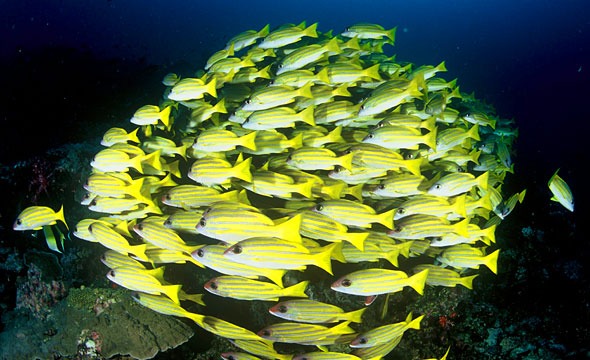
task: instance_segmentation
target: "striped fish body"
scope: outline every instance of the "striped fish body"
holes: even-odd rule
[[[402,155],[395,151],[373,144],[363,143],[354,146],[350,148],[350,151],[354,153],[353,164],[364,166],[376,169],[391,170],[404,169],[419,177],[420,175],[420,166],[422,163],[422,159],[415,159],[405,160]]]
[[[558,168],[549,181],[549,189],[553,195],[550,199],[558,202],[570,211],[574,212],[574,196],[567,183],[558,175],[559,170]]]
[[[456,285],[460,285],[464,286],[469,289],[473,289],[472,283],[474,278],[479,275],[476,275],[461,277],[459,273],[451,269],[445,268],[431,264],[423,264],[412,268],[415,273],[428,269],[428,277],[426,281],[427,285],[436,286],[455,287]]]
[[[162,285],[163,268],[151,270],[132,268],[118,267],[120,268],[111,269],[107,274],[107,278],[117,284],[133,291],[138,291],[150,294],[163,294],[169,297],[174,302],[179,304],[178,292],[180,291],[181,285]]]
[[[363,348],[357,348],[353,353],[354,355],[363,359],[379,359],[383,358],[387,355],[398,345],[402,338],[402,336],[395,338],[391,341],[373,347]]]
[[[323,58],[325,53],[338,53],[341,51],[338,45],[338,38],[334,38],[324,44],[314,44],[305,46],[298,49],[285,56],[281,62],[277,71],[277,75],[290,71],[300,69],[314,62]]]
[[[186,209],[194,209],[200,207],[207,206],[215,202],[222,201],[238,201],[238,195],[237,191],[231,191],[223,193],[215,189],[206,186],[188,185],[178,185],[168,191],[161,199],[162,203],[170,206],[183,208]]]
[[[330,328],[320,325],[310,324],[292,323],[288,322],[284,323],[276,323],[261,330],[258,333],[262,338],[273,341],[287,343],[304,343],[309,344],[323,339],[331,335],[340,335],[354,333],[354,330],[347,325],[351,322],[347,321]]]
[[[469,219],[465,219],[455,224],[449,225],[447,221],[435,216],[420,214],[408,216],[396,221],[394,229],[387,232],[387,235],[397,239],[406,239],[410,240],[415,239],[422,239],[428,237],[434,237],[443,236],[450,233],[454,233],[463,236],[469,236],[468,231],[468,225]]]
[[[318,148],[325,144],[330,143],[340,143],[345,142],[341,135],[342,130],[342,126],[337,126],[334,130],[324,133],[319,131],[315,131],[315,127],[313,131],[305,131],[302,133],[303,139],[303,145],[307,147],[313,147]]]
[[[172,107],[168,106],[161,110],[158,106],[150,105],[145,105],[137,110],[134,114],[130,121],[132,123],[138,125],[154,125],[161,121],[166,127],[170,126],[170,116],[171,108]]]
[[[264,37],[268,35],[269,31],[269,24],[268,24],[259,31],[249,30],[241,33],[231,38],[228,42],[225,49],[227,50],[233,46],[234,51],[238,51],[242,49],[255,43],[259,39]]]
[[[486,256],[481,249],[474,248],[467,244],[459,244],[444,250],[442,254],[437,259],[442,263],[449,266],[460,269],[469,268],[479,268],[479,265],[486,265],[493,273],[497,274],[497,262],[499,253],[499,249]]]
[[[248,353],[234,352],[228,352],[224,353],[221,353],[220,355],[222,359],[227,360],[259,360],[261,359],[257,357]]]
[[[217,97],[216,87],[217,81],[214,77],[209,83],[205,84],[202,80],[194,78],[186,78],[179,81],[171,90],[168,95],[168,99],[176,101],[184,101],[203,98],[204,94],[209,94],[214,97]]]
[[[377,64],[368,68],[364,69],[361,66],[350,63],[333,63],[326,66],[328,70],[328,75],[331,85],[334,85],[348,83],[353,83],[358,81],[370,79],[381,80],[379,73],[379,64]]]
[[[249,50],[248,51],[246,55],[250,57],[253,62],[256,63],[262,62],[265,58],[270,57],[275,57],[277,56],[273,49],[266,49],[266,50],[258,48],[253,48]]]
[[[212,55],[209,58],[206,63],[204,67],[204,70],[208,70],[212,65],[221,60],[234,55],[234,49],[233,45],[230,45],[229,49],[223,49],[216,52]]]
[[[187,262],[187,261],[195,264],[200,267],[205,267],[190,256],[186,254],[186,252],[172,250],[156,247],[155,245],[149,244],[146,253],[152,264],[169,264],[173,263],[178,264],[183,264]]]
[[[226,250],[224,256],[236,262],[255,267],[270,269],[299,270],[305,269],[307,265],[314,265],[319,267],[331,274],[331,257],[335,244],[331,244],[324,247],[318,253],[311,253],[310,250],[301,244],[274,238],[251,238],[239,242]]]
[[[308,83],[302,87],[297,89],[286,86],[276,86],[266,87],[256,91],[242,107],[242,111],[252,111],[269,109],[294,102],[296,97],[301,97],[312,98],[311,88],[312,84]]]
[[[134,198],[113,198],[97,196],[90,203],[88,207],[90,210],[100,212],[112,214],[120,213],[126,211],[130,211],[137,210],[142,201]],[[155,211],[156,207],[152,202],[152,205]]]
[[[99,173],[95,173],[89,177],[83,187],[88,191],[105,197],[122,198],[127,195],[132,196],[138,199],[143,199],[144,197],[141,192],[143,183],[143,179],[133,180],[130,183],[118,177],[111,175]]]
[[[230,131],[226,130],[213,129],[202,132],[197,138],[192,146],[195,150],[210,152],[222,152],[232,150],[236,148],[236,146],[242,146],[256,151],[255,138],[257,137],[255,132],[250,133],[241,137]]]
[[[282,319],[300,322],[311,323],[332,323],[342,321],[349,321],[359,323],[361,322],[361,317],[366,308],[350,312],[346,312],[342,309],[333,305],[309,299],[297,299],[288,301],[281,302],[269,309],[270,313]]]
[[[497,215],[503,219],[510,214],[515,207],[518,202],[522,203],[526,194],[526,189],[522,191],[523,192],[513,194],[502,206],[502,211],[498,214],[497,212]]]
[[[336,291],[353,295],[368,296],[391,293],[400,291],[406,286],[410,286],[419,293],[422,294],[428,271],[423,271],[412,276],[408,277],[406,273],[400,271],[384,269],[368,269],[356,271],[343,277],[332,284],[331,288]]]
[[[485,172],[485,173],[476,178],[475,176],[469,173],[452,173],[445,176],[433,184],[427,191],[428,195],[440,196],[444,196],[448,197],[458,195],[470,191],[475,186],[479,186],[480,188],[487,189],[488,185],[489,172]]]
[[[313,107],[305,109],[298,113],[291,108],[285,107],[278,107],[271,109],[256,111],[250,115],[246,121],[242,125],[244,128],[252,130],[270,130],[280,128],[294,127],[296,122],[301,121],[315,127],[314,115],[314,111]]]
[[[480,142],[479,131],[479,126],[476,124],[466,131],[460,128],[451,128],[440,131],[436,137],[436,144],[435,148],[439,151],[445,151],[451,149],[464,143],[468,139],[473,139]]]
[[[300,99],[295,106],[297,109],[301,109],[306,108],[310,106],[316,106],[331,101],[335,96],[350,97],[351,95],[347,88],[347,84],[343,84],[338,87],[333,88],[329,86],[323,85],[315,84],[311,90],[313,97],[309,99]]]
[[[230,247],[225,245],[208,245],[195,250],[191,256],[208,268],[219,272],[225,275],[239,276],[252,279],[256,279],[260,276],[264,276],[279,286],[283,287],[282,277],[286,272],[286,270],[263,269],[246,265],[233,261],[224,255],[224,252]]]
[[[312,188],[314,181],[295,182],[291,177],[274,172],[265,170],[257,170],[253,175],[251,184],[245,184],[244,187],[256,193],[267,196],[274,196],[286,198],[291,198],[293,193],[298,193],[305,197],[310,198],[312,197]]]
[[[113,250],[107,250],[100,258],[101,262],[106,266],[111,269],[119,267],[134,268],[145,269],[145,266],[138,261],[126,255],[120,253]]]
[[[67,227],[63,212],[63,205],[57,213],[52,210],[51,208],[43,206],[31,206],[23,210],[18,216],[13,226],[13,229],[18,231],[31,230],[39,230],[43,228],[43,226],[56,224],[57,221],[61,221]]]
[[[191,210],[185,211],[181,210],[176,212],[168,217],[163,224],[166,227],[175,231],[185,232],[189,233],[198,234],[195,229],[195,228],[203,214],[203,210]]]
[[[233,77],[230,82],[232,84],[239,84],[252,83],[259,79],[271,79],[270,68],[270,64],[268,66],[259,70],[253,67],[245,67],[240,69]]]
[[[383,251],[377,244],[371,243],[365,243],[362,251],[350,244],[346,243],[342,246],[341,252],[347,263],[376,262],[382,259],[386,259],[393,265],[397,267],[398,265],[398,261],[399,249],[388,251]]]
[[[352,38],[365,39],[381,39],[384,37],[388,38],[392,43],[395,41],[395,34],[397,27],[395,27],[389,30],[385,30],[382,26],[376,24],[368,23],[358,23],[353,25],[346,28],[340,35]]]
[[[425,194],[426,191],[425,186],[428,180],[423,176],[418,176],[410,174],[400,174],[385,179],[371,191],[375,195],[386,198],[394,198]]]
[[[273,154],[280,153],[285,151],[289,148],[298,148],[302,146],[302,136],[300,134],[289,139],[283,134],[279,132],[259,130],[256,136],[255,143],[257,150],[254,151],[244,148],[239,149],[245,153],[258,155]]]
[[[230,163],[223,159],[211,158],[203,158],[195,161],[191,167],[188,176],[191,179],[206,186],[228,184],[231,178],[236,178],[247,182],[251,182],[251,178],[250,165],[252,158],[249,158],[241,162],[236,164],[232,167]]]
[[[362,105],[358,114],[360,116],[366,116],[380,114],[401,104],[423,95],[419,90],[417,81],[411,81],[406,88],[388,88],[387,91],[379,91],[379,89],[375,90],[370,96]]]
[[[206,330],[214,334],[228,339],[239,340],[258,340],[263,341],[264,339],[249,330],[226,321],[212,316],[205,316],[203,319],[203,323],[202,327]]]
[[[140,292],[135,292],[130,295],[135,301],[148,308],[162,314],[183,317],[191,319],[201,326],[204,316],[202,315],[191,313],[184,309],[177,303],[166,296],[162,295],[151,294]]]
[[[418,149],[419,144],[424,144],[433,149],[437,147],[436,140],[436,131],[430,132],[424,135],[417,129],[395,126],[390,125],[374,129],[374,130],[361,141],[364,143],[379,145],[388,149]]]
[[[427,196],[417,196],[409,199],[402,203],[396,210],[394,220],[398,220],[404,217],[417,214],[431,215],[437,217],[446,218],[448,214],[452,213],[461,215],[463,217],[467,217],[465,205],[465,195],[461,195],[455,199],[454,203],[451,204],[447,199]]]
[[[207,282],[204,287],[208,292],[225,297],[230,297],[234,299],[245,300],[259,300],[276,301],[280,297],[288,296],[295,297],[307,297],[304,291],[309,281],[304,281],[290,287],[282,288],[275,284],[260,281],[237,276],[219,276]]]
[[[232,344],[241,349],[247,351],[252,354],[258,355],[268,359],[291,360],[294,355],[286,355],[277,353],[274,349],[272,342],[265,341],[249,340],[229,340]]]
[[[308,210],[306,210],[297,212],[302,215],[302,221],[300,229],[301,235],[309,238],[339,243],[346,240],[357,248],[362,250],[364,241],[370,235],[367,233],[349,233],[347,227],[334,220],[327,216],[317,212]]]
[[[253,237],[274,237],[285,240],[291,241],[300,242],[299,228],[301,223],[301,216],[296,216],[285,222],[277,225],[269,218],[262,214],[254,212],[241,210],[237,211],[231,211],[223,209],[213,210],[203,216],[196,228],[200,234],[232,244]]]
[[[174,86],[180,79],[180,78],[177,74],[173,73],[167,73],[162,80],[162,84],[166,86]]]
[[[317,29],[317,22],[308,27],[302,30],[302,29],[296,26],[280,29],[274,31],[267,35],[264,40],[257,46],[262,49],[277,48],[291,44],[300,41],[302,37],[306,36],[314,38],[317,38],[316,27]]]
[[[411,313],[407,320],[399,323],[385,325],[370,330],[360,335],[351,342],[349,346],[353,348],[367,348],[390,342],[394,339],[403,335],[406,330],[411,329],[420,330],[420,323],[424,316],[423,315],[415,319],[411,320]]]
[[[469,112],[463,116],[463,119],[472,124],[477,124],[480,126],[489,126],[493,129],[495,129],[496,125],[496,121],[497,120],[488,118],[484,113],[478,112]]]
[[[501,141],[497,143],[496,144],[496,153],[500,161],[506,168],[510,169],[513,165],[510,153],[507,144]]]
[[[335,352],[325,352],[321,351],[319,352],[315,352],[307,353],[300,355],[294,357],[293,360],[360,360],[362,359],[354,355],[350,354]]]
[[[228,57],[217,61],[209,68],[209,73],[217,72],[218,73],[228,74],[231,72],[237,72],[241,69],[256,66],[247,56],[243,59],[235,57]]]
[[[138,127],[128,134],[125,129],[114,127],[106,131],[101,141],[101,145],[109,147],[117,143],[126,143],[129,141],[133,142],[138,143],[140,142],[137,136]]]
[[[429,65],[425,65],[421,66],[414,70],[409,74],[408,78],[412,79],[421,76],[426,80],[430,79],[431,78],[438,72],[442,72],[447,71],[444,60],[439,65],[435,66]]]
[[[353,154],[348,154],[337,157],[334,152],[328,149],[322,148],[302,147],[291,152],[286,161],[288,165],[290,165],[302,170],[332,170],[334,166],[339,165],[347,169],[352,169],[352,162]]]
[[[327,74],[327,69],[324,69],[318,72],[317,74],[310,70],[303,70],[293,70],[285,72],[275,78],[272,83],[271,86],[283,85],[292,87],[299,88],[309,83],[316,84],[321,83],[325,83],[329,82]],[[295,104],[298,106],[300,104]]]
[[[146,244],[131,246],[125,238],[109,226],[101,222],[93,222],[88,228],[90,234],[94,237],[96,241],[100,243],[107,248],[126,255],[130,254],[143,261],[149,261],[148,257],[144,254],[147,248]]]
[[[141,145],[144,150],[150,153],[154,152],[159,151],[162,156],[174,156],[176,153],[185,159],[185,155],[187,146],[184,145],[178,146],[176,144],[173,140],[158,136],[152,136],[144,141]]]
[[[314,113],[314,117],[317,124],[327,124],[335,122],[342,119],[346,119],[357,115],[360,105],[356,105],[349,101],[343,100],[338,101],[333,101],[324,103],[320,105],[315,109]]]
[[[379,179],[387,175],[387,170],[383,169],[378,169],[367,167],[355,165],[353,163],[351,171],[339,166],[338,166],[333,170],[329,172],[328,176],[333,179],[341,180],[349,184],[363,184],[371,182],[375,182]]]
[[[147,242],[157,247],[170,250],[170,251],[183,252],[188,255],[189,255],[195,250],[194,247],[188,246],[180,236],[174,231],[168,228],[163,225],[151,222],[144,222],[141,223],[134,226],[133,230]]]
[[[395,209],[379,214],[377,214],[374,209],[369,206],[348,200],[341,199],[339,200],[331,200],[325,201],[315,206],[313,210],[329,217],[345,225],[361,227],[370,227],[372,223],[379,223],[389,228],[393,228],[393,218]]]

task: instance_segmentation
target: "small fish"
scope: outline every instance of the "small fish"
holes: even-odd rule
[[[495,274],[497,274],[497,264],[499,252],[499,249],[486,256],[483,250],[473,247],[467,244],[459,244],[446,249],[437,259],[442,263],[449,266],[461,269],[466,268],[478,268],[482,264],[486,266]]]
[[[254,130],[269,130],[283,128],[295,127],[295,123],[300,121],[308,124],[312,126],[316,126],[314,119],[314,108],[312,107],[305,109],[298,113],[293,109],[286,107],[276,107],[271,109],[256,111],[251,114],[242,125],[243,128]]]
[[[204,70],[207,70],[214,64],[218,61],[234,55],[234,44],[230,44],[229,48],[220,50],[211,55],[207,61],[204,67]]]
[[[116,176],[107,174],[95,173],[89,177],[83,186],[86,190],[98,195],[117,198],[122,198],[128,195],[138,199],[142,199],[145,197],[142,193],[143,179],[141,178],[128,182]]]
[[[332,170],[334,166],[339,165],[346,169],[351,169],[352,165],[353,153],[349,154],[338,156],[331,150],[324,148],[301,147],[301,148],[295,150],[289,154],[286,160],[287,164],[302,170]]]
[[[446,215],[453,213],[467,218],[466,207],[466,196],[462,195],[455,198],[453,202],[451,203],[446,199],[427,196],[415,196],[405,201],[400,205],[396,209],[394,220],[400,219],[404,217],[416,214],[422,214],[440,217],[446,217]]]
[[[214,78],[206,84],[202,80],[194,78],[186,78],[179,81],[171,90],[168,95],[168,99],[176,101],[184,101],[203,98],[204,94],[206,93],[216,98],[217,94],[216,88],[217,84],[217,80]]]
[[[361,141],[364,143],[379,145],[387,149],[417,149],[420,143],[428,146],[432,149],[437,149],[437,145],[436,140],[437,136],[436,130],[423,135],[416,129],[390,125],[374,129]]]
[[[191,253],[201,246],[189,246],[175,231],[168,228],[163,225],[154,222],[144,221],[142,223],[136,224],[133,228],[134,231],[146,241],[155,246],[160,248],[178,252],[183,252],[190,257]],[[202,268],[204,266],[196,261],[191,261]]]
[[[475,275],[462,277],[456,271],[431,264],[421,264],[423,265],[418,265],[413,268],[414,274],[424,270],[428,269],[428,276],[426,280],[426,284],[433,286],[455,287],[457,285],[461,285],[469,289],[473,289],[472,281],[479,275]]]
[[[255,43],[258,39],[263,38],[268,35],[269,31],[269,24],[266,24],[260,31],[250,30],[241,33],[233,37],[228,41],[225,49],[229,51],[229,48],[233,46],[233,50],[236,52],[242,49]]]
[[[252,182],[252,175],[250,169],[252,158],[248,158],[241,162],[236,161],[233,167],[226,160],[213,158],[203,158],[195,161],[192,165],[188,173],[188,177],[193,180],[206,186],[217,185],[221,185],[229,183],[231,178],[236,178],[248,182]]]
[[[402,174],[391,176],[381,181],[379,185],[369,191],[375,195],[386,198],[397,198],[415,195],[421,195],[426,193],[428,181],[424,176],[418,176],[411,174],[406,174],[402,173]]]
[[[454,148],[454,147],[462,144],[468,139],[473,139],[480,142],[479,130],[479,126],[475,123],[468,131],[456,127],[450,128],[440,131],[436,137],[436,144],[433,148],[440,152]]]
[[[370,223],[378,223],[390,229],[393,229],[393,219],[395,211],[394,209],[388,211],[380,214],[377,214],[375,210],[369,206],[352,201],[343,199],[331,200],[325,201],[314,206],[313,211],[323,214],[345,225],[361,227],[366,228],[371,226]]]
[[[280,106],[294,102],[297,97],[313,98],[312,97],[311,89],[312,83],[308,83],[300,88],[294,88],[282,85],[276,86],[264,87],[254,92],[242,107],[242,111],[252,111],[269,109],[275,107]]]
[[[312,345],[331,335],[340,335],[354,333],[355,331],[348,326],[351,321],[345,321],[333,327],[329,328],[321,325],[294,323],[287,322],[283,323],[276,323],[266,327],[258,332],[258,335],[265,339],[278,342],[289,343],[303,343]]]
[[[100,258],[101,262],[110,269],[114,269],[118,267],[134,268],[145,269],[145,266],[138,261],[128,256],[115,251],[108,249]]]
[[[367,100],[363,102],[358,113],[358,116],[363,116],[376,115],[384,112],[406,102],[410,102],[412,99],[420,97],[423,95],[418,88],[418,84],[421,79],[417,78],[412,81],[405,87],[388,87],[387,91],[379,89],[374,90]],[[387,83],[386,83],[380,86],[387,86]]]
[[[302,37],[306,36],[308,37],[317,38],[318,36],[316,31],[317,23],[315,23],[304,29],[294,26],[276,30],[267,35],[264,39],[258,46],[259,48],[264,49],[268,49],[270,48],[275,49],[281,47],[300,41]]]
[[[249,353],[258,355],[268,359],[292,360],[293,355],[286,355],[277,353],[274,349],[273,343],[265,340],[264,341],[254,340],[229,340],[232,344],[241,349],[249,352]]]
[[[220,201],[238,202],[238,193],[236,190],[222,193],[218,190],[206,186],[188,185],[179,185],[172,188],[162,197],[161,202],[169,206],[178,207],[188,210],[210,205],[212,203]]]
[[[167,296],[159,294],[151,294],[140,292],[132,292],[131,296],[135,301],[152,310],[165,315],[184,317],[192,320],[200,326],[203,327],[203,320],[205,316],[203,315],[192,313],[186,310]]]
[[[382,79],[379,73],[379,64],[376,64],[370,67],[366,68],[356,64],[350,63],[332,63],[327,65],[329,81],[331,86],[340,85],[346,83],[348,84],[357,82],[363,80],[369,80],[373,79],[379,81]]]
[[[387,235],[396,239],[422,239],[428,237],[432,237],[443,236],[450,233],[455,233],[462,236],[469,236],[468,231],[468,227],[469,219],[465,219],[454,224],[448,224],[447,221],[435,216],[420,214],[415,214],[400,219],[395,222],[395,228],[387,232]]]
[[[423,294],[424,285],[428,275],[428,269],[409,277],[405,272],[385,269],[368,269],[357,271],[340,278],[331,285],[331,288],[336,291],[353,295],[368,296],[391,293],[400,291],[406,286],[410,286],[420,294]]]
[[[357,348],[353,353],[354,355],[363,359],[379,359],[383,358],[388,354],[398,345],[402,338],[401,336],[393,339],[393,340],[376,346],[364,348]]]
[[[237,276],[219,276],[207,282],[204,287],[208,292],[225,297],[230,297],[234,299],[245,300],[257,300],[276,301],[281,297],[307,297],[304,291],[310,281],[304,281],[286,288],[282,288],[275,284],[259,281]]]
[[[343,36],[352,38],[365,39],[380,39],[384,37],[388,38],[392,44],[395,40],[395,34],[397,27],[395,27],[389,30],[385,30],[382,26],[376,24],[368,23],[357,23],[346,28],[341,34]]]
[[[341,52],[337,38],[332,38],[331,40],[323,44],[313,44],[301,47],[285,56],[279,65],[277,71],[277,76],[288,71],[300,69],[321,59],[326,53],[336,54]]]
[[[89,233],[94,237],[96,241],[100,243],[107,248],[126,255],[131,254],[140,260],[148,262],[149,258],[144,254],[147,248],[147,244],[135,245],[130,245],[127,239],[103,222],[94,222],[88,226]]]
[[[413,175],[420,176],[420,168],[422,163],[422,159],[415,159],[405,160],[402,155],[394,151],[378,145],[363,143],[352,146],[352,147],[344,153],[350,152],[354,153],[353,164],[355,164],[372,168],[377,169],[391,170],[404,169],[412,173]]]
[[[131,123],[138,125],[154,125],[161,121],[169,129],[171,125],[170,114],[171,110],[171,106],[168,106],[161,110],[158,106],[150,105],[145,105],[138,109],[134,114],[130,120]]]
[[[162,80],[162,84],[163,84],[166,86],[174,86],[180,79],[180,78],[177,74],[173,73],[167,73]]]
[[[226,130],[211,129],[203,132],[197,137],[192,147],[197,150],[208,152],[222,152],[232,150],[236,148],[236,146],[243,146],[252,150],[256,150],[255,140],[256,136],[256,132],[252,132],[246,135],[239,137],[233,132]]]
[[[297,182],[289,176],[266,170],[257,170],[252,175],[251,183],[242,184],[243,187],[256,193],[267,196],[275,196],[283,198],[291,198],[293,193],[297,193],[308,198],[312,198],[312,188],[314,181]]]
[[[97,153],[89,164],[95,169],[102,172],[127,172],[131,168],[136,169],[138,172],[143,173],[142,161],[150,161],[157,154],[151,155],[147,155],[147,160],[145,156],[138,156],[132,157],[122,151],[114,150],[107,148]]]
[[[111,269],[107,274],[107,278],[117,284],[133,291],[138,291],[150,294],[163,294],[169,297],[174,302],[178,304],[180,303],[178,295],[181,285],[162,285],[164,269],[163,267],[152,270],[133,268],[117,267],[119,268]]]
[[[282,319],[300,322],[311,323],[332,323],[342,321],[349,321],[357,323],[361,323],[361,316],[367,308],[363,308],[355,311],[347,312],[336,306],[309,299],[297,299],[288,301],[281,302],[269,309],[270,313]]]
[[[131,132],[127,133],[125,129],[114,127],[106,131],[101,141],[101,145],[109,147],[117,143],[126,143],[129,141],[133,142],[138,143],[140,142],[137,136],[137,132],[139,129],[137,128]]]
[[[208,331],[219,336],[229,339],[238,340],[255,340],[264,341],[264,339],[259,336],[251,331],[239,326],[218,318],[211,316],[205,316],[203,319],[203,328]]]
[[[420,330],[420,323],[424,316],[423,315],[413,320],[411,312],[406,319],[407,320],[397,323],[384,325],[370,330],[361,334],[354,339],[349,345],[352,348],[365,348],[372,347],[389,342],[398,337],[402,336],[406,330],[411,329]]]
[[[470,191],[475,186],[479,186],[480,188],[487,189],[488,185],[489,172],[485,172],[485,173],[476,178],[475,176],[470,173],[452,173],[443,177],[432,185],[427,191],[428,195],[440,196],[444,196],[448,197],[458,195]]]
[[[572,212],[574,211],[574,201],[572,193],[568,185],[562,178],[557,175],[559,168],[550,179],[548,183],[548,186],[553,196],[551,200],[558,202],[564,206],[567,209]]]
[[[53,225],[60,221],[68,228],[68,226],[65,220],[62,206],[58,212],[54,212],[51,208],[43,206],[32,206],[23,210],[18,216],[13,225],[13,230],[21,231],[30,230],[39,230],[48,225]]]
[[[209,73],[231,74],[231,78],[233,79],[234,74],[243,68],[254,67],[255,65],[247,55],[243,59],[235,57],[229,57],[216,61],[209,69]]]

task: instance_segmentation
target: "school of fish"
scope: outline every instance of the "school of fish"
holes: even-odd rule
[[[524,197],[526,191],[506,196],[501,189],[506,173],[513,173],[512,147],[519,133],[513,120],[498,117],[493,107],[460,91],[456,83],[439,77],[446,64],[419,66],[384,55],[383,49],[394,44],[395,30],[368,23],[354,24],[337,35],[304,24],[284,24],[275,29],[248,30],[231,38],[225,47],[212,55],[193,78],[169,73],[162,81],[166,88],[159,103],[142,106],[129,118],[135,129],[110,128],[100,143],[106,147],[91,160],[93,172],[84,185],[88,193],[81,203],[102,216],[84,219],[72,229],[75,236],[108,248],[100,260],[108,267],[107,279],[132,291],[133,299],[159,313],[191,319],[205,330],[228,339],[242,351],[220,354],[225,359],[323,359],[380,359],[393,350],[407,330],[419,330],[423,315],[404,314],[402,322],[389,321],[374,329],[364,329],[362,315],[378,295],[397,296],[407,287],[423,295],[425,286],[472,287],[478,269],[486,267],[496,274],[499,251],[495,245],[495,229]],[[209,293],[242,301],[266,301],[270,313],[280,319],[262,329],[247,329],[217,317],[185,310],[184,300],[204,305],[202,294],[185,294],[181,284],[168,283],[164,278],[167,263],[183,264],[189,272],[209,267],[220,274],[201,285]],[[284,284],[286,272],[300,272],[315,265],[334,277],[331,290],[367,299],[355,310],[324,302],[319,291],[310,300],[310,280]],[[44,207],[30,207],[15,222],[15,230],[38,229],[64,220],[63,213]],[[568,186],[556,174],[552,179],[558,200],[573,205],[573,199],[564,193]],[[278,353],[273,342],[310,345],[297,354]],[[343,263],[351,271],[333,275],[333,262]],[[349,344],[350,354],[332,351],[333,344]],[[421,265],[405,268],[407,257],[419,258]],[[369,262],[372,267],[354,265]]]

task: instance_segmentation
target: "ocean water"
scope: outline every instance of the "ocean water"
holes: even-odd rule
[[[29,245],[11,229],[15,216],[31,202],[31,179],[17,170],[67,143],[98,143],[105,130],[118,124],[126,125],[133,112],[142,105],[156,103],[164,89],[160,82],[165,73],[189,74],[203,67],[208,56],[222,48],[230,37],[247,29],[258,30],[269,22],[272,28],[284,23],[317,22],[319,31],[333,29],[336,34],[355,22],[375,22],[387,29],[397,26],[395,46],[387,48],[387,53],[417,65],[446,63],[445,80],[458,79],[461,90],[494,105],[500,117],[515,118],[519,133],[514,155],[515,173],[503,187],[509,194],[527,188],[527,195],[499,230],[509,255],[498,277],[486,277],[498,291],[478,293],[506,318],[513,312],[519,320],[512,325],[532,335],[518,344],[550,349],[557,358],[583,358],[590,350],[590,301],[588,289],[590,244],[586,238],[588,156],[590,56],[590,8],[587,1],[360,1],[191,1],[0,1],[0,62],[3,84],[0,88],[0,157],[3,203],[0,208],[2,261],[25,254]],[[572,189],[577,204],[574,214],[549,201],[548,180],[557,169]],[[26,274],[26,260],[20,269],[4,265],[0,298],[3,314],[16,306],[16,287],[9,285]],[[490,351],[478,353],[485,358],[527,356],[490,337],[469,340]],[[57,206],[63,197],[72,203],[80,190],[52,184],[54,192],[40,192],[40,199]],[[453,350],[449,358],[462,358],[460,343],[466,331],[446,335]],[[505,323],[490,328],[502,328],[505,341],[519,342]],[[547,336],[542,335],[550,325],[535,325],[533,318],[557,323]],[[533,230],[532,237],[523,238],[523,228]],[[395,352],[391,358],[411,358]],[[94,274],[85,274],[79,279],[93,279]],[[549,345],[564,346],[563,352]],[[69,246],[80,246],[76,238]],[[538,350],[533,358],[543,358]],[[39,250],[45,242],[37,240]]]

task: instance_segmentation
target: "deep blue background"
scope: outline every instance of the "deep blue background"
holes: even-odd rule
[[[587,1],[458,1],[389,1],[227,1],[88,1],[24,1],[0,1],[0,63],[6,71],[1,92],[0,162],[7,163],[42,152],[50,146],[95,136],[103,119],[125,123],[134,109],[147,103],[155,103],[162,90],[159,80],[168,71],[185,72],[200,69],[209,55],[224,46],[229,37],[247,29],[260,29],[267,23],[276,26],[285,22],[319,22],[320,31],[332,29],[337,33],[350,24],[361,21],[378,23],[387,28],[398,26],[396,47],[387,51],[397,54],[399,60],[435,65],[444,59],[449,70],[445,75],[448,80],[458,76],[461,90],[471,92],[495,105],[501,117],[515,117],[520,128],[516,161],[517,167],[545,182],[558,167],[575,182],[588,165],[585,149],[588,140],[590,65],[590,11]]]

